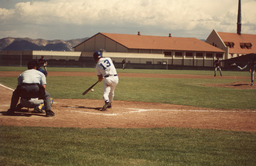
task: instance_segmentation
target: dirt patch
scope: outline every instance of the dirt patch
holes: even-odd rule
[[[91,128],[156,128],[167,127],[190,128],[212,129],[227,130],[241,131],[256,132],[256,110],[216,110],[167,104],[138,102],[120,101],[114,101],[113,108],[103,112],[99,111],[103,104],[103,100],[73,99],[55,99],[52,108],[56,115],[53,117],[46,117],[44,113],[33,113],[31,109],[27,112],[16,112],[15,116],[8,116],[4,114],[9,107],[12,93],[10,89],[0,86],[1,95],[0,98],[0,122],[1,126],[33,126],[56,127],[68,127]]]
[[[220,87],[232,88],[237,89],[256,89],[256,86],[255,85],[251,86],[250,82],[240,81],[239,82],[235,82],[226,84],[204,84],[205,86]]]

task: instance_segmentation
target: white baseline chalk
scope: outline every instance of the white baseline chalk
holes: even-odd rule
[[[229,110],[193,110],[177,109],[145,109],[133,108],[129,108],[127,109],[132,110],[134,111],[130,111],[126,113],[137,113],[144,112],[159,111],[174,112],[213,112],[220,113],[218,112],[226,113],[230,112],[231,113],[256,113],[256,110],[246,111]]]
[[[2,84],[0,84],[1,87],[2,85],[2,87],[12,91],[13,91],[15,90]]]
[[[75,110],[64,110],[66,111],[77,112],[85,114],[95,115],[104,116],[116,116],[120,115],[136,113],[149,112],[159,111],[164,112],[198,112],[203,113],[207,112],[218,113],[256,113],[256,110],[249,111],[245,111],[227,110],[188,110],[180,109],[182,110],[176,109],[149,109],[131,108],[125,108],[126,110],[130,110],[132,111],[128,111],[117,113],[107,113],[108,111],[100,113],[92,112],[83,111]],[[70,108],[78,108],[76,107],[67,107]]]

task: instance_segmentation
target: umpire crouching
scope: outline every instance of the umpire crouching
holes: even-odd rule
[[[7,112],[8,115],[13,115],[16,109],[16,107],[20,97],[29,99],[32,98],[40,98],[44,100],[45,109],[47,118],[48,117],[53,116],[55,115],[53,111],[51,109],[51,105],[50,94],[45,90],[46,88],[46,79],[45,75],[41,72],[37,70],[37,61],[33,60],[29,62],[27,66],[28,68],[29,69],[20,74],[18,78],[18,85],[14,92],[13,91],[10,108]]]

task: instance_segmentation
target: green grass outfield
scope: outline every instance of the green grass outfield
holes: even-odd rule
[[[255,155],[256,151],[256,133],[227,131],[198,129],[159,128],[151,129],[88,129],[66,128],[22,127],[10,127],[0,126],[0,165],[114,165],[204,165],[255,165],[256,161]],[[231,109],[256,109],[255,101],[256,95],[256,90],[238,90],[230,88],[210,87],[202,85],[209,83],[221,84],[242,81],[251,81],[246,79],[186,79],[162,78],[134,78],[122,77],[116,91],[116,100],[140,101],[165,103],[196,106],[208,108]],[[84,90],[97,80],[96,76],[94,77],[50,77],[46,78],[48,83],[47,88],[54,98],[79,98],[102,99],[102,84],[96,85],[94,93],[90,93],[85,96],[80,95]],[[118,72],[137,73],[183,74],[202,75],[213,75],[212,71],[165,70],[118,70]],[[49,68],[49,72],[52,71],[95,72],[95,69],[75,68]],[[0,77],[0,83],[15,88],[17,81],[17,77]],[[224,71],[222,74],[232,76],[249,76],[248,72],[228,72]],[[22,71],[27,68],[11,67],[0,67],[0,71]]]

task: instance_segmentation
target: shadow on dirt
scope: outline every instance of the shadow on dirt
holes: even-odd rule
[[[86,109],[95,110],[99,110],[97,111],[101,110],[101,107],[92,107],[78,106],[63,106],[61,107],[68,108],[75,108]]]
[[[249,84],[234,84],[233,86],[237,87],[242,86],[249,86]]]
[[[46,113],[37,112],[25,110],[20,110],[22,111],[16,111],[12,114],[7,114],[7,111],[4,111],[0,112],[3,116],[21,116],[28,117],[35,116],[46,117]]]

